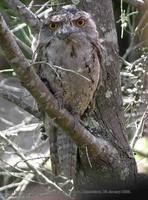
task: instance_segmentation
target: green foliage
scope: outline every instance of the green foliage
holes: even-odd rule
[[[2,11],[7,8],[6,4],[2,1],[0,1],[0,11]]]

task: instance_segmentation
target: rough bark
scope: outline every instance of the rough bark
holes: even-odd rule
[[[84,118],[85,124],[92,134],[96,136],[96,138],[103,137],[107,141],[114,146],[118,153],[118,155],[115,160],[116,163],[120,162],[120,168],[115,168],[105,161],[105,157],[100,159],[100,161],[96,163],[96,161],[91,159],[88,155],[82,153],[80,148],[80,164],[78,167],[76,179],[76,187],[78,190],[91,189],[100,189],[104,188],[113,189],[120,189],[126,187],[128,188],[135,181],[136,173],[136,164],[132,152],[125,135],[126,133],[124,125],[124,118],[122,108],[122,100],[120,84],[120,72],[119,65],[118,52],[117,37],[115,28],[113,12],[112,7],[112,2],[109,0],[104,1],[98,0],[100,1],[86,1],[81,4],[81,8],[91,13],[93,16],[97,24],[98,30],[100,34],[100,40],[104,50],[103,54],[102,71],[102,84],[97,92],[94,100],[95,104],[93,109],[88,110]]]
[[[6,24],[4,21],[2,16],[0,16],[0,36],[1,46],[7,58],[14,69],[18,76],[24,84],[24,85],[33,96],[44,111],[48,114],[50,118],[54,119],[55,123],[56,123],[71,137],[80,148],[82,153],[86,156],[86,161],[89,168],[91,167],[90,162],[94,162],[96,168],[101,159],[102,161],[110,164],[114,168],[120,169],[120,159],[116,150],[107,140],[102,138],[104,137],[97,138],[90,133],[91,131],[84,127],[85,126],[76,119],[68,112],[64,108],[60,109],[56,100],[30,66],[28,62],[23,55],[15,41]],[[116,157],[119,158],[118,162],[114,162]],[[88,159],[91,157],[92,161]]]

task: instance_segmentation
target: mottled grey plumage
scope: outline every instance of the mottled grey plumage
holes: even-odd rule
[[[44,21],[38,37],[37,47],[34,53],[34,62],[41,62],[37,65],[34,65],[37,72],[41,79],[53,94],[66,109],[74,115],[82,116],[90,103],[92,99],[100,78],[100,66],[99,61],[100,47],[98,39],[98,33],[96,29],[96,26],[90,15],[71,6],[67,7],[63,7],[61,10],[54,12],[55,11],[50,12],[48,18]],[[58,127],[50,126],[51,129],[49,137],[51,149],[51,157],[53,170],[56,175],[63,173],[68,177],[72,177],[73,175],[76,162],[76,146],[70,138]]]

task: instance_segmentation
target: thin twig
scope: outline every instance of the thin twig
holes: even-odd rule
[[[135,65],[141,64],[145,66],[147,66],[148,64],[148,55],[146,56],[140,56],[142,57],[138,59],[132,63],[132,67],[137,66]]]
[[[134,37],[132,37],[131,40],[130,44],[126,51],[125,50],[125,54],[122,56],[125,60],[129,54],[136,49],[137,49],[143,45],[143,43],[144,45],[147,40],[145,40],[141,42],[137,43],[139,44],[134,45]]]
[[[139,9],[145,8],[144,7],[145,4],[143,0],[122,0],[127,3],[128,3],[133,6],[134,6]],[[119,1],[120,1],[121,0],[119,0]]]
[[[6,168],[7,166],[9,170],[19,171],[20,173],[24,173],[24,170],[17,167],[12,166],[14,165],[8,164],[10,163],[4,160],[0,157],[0,161],[5,164]],[[6,169],[2,167],[0,167],[2,171],[3,169],[8,172],[8,176],[9,175],[9,171]],[[0,134],[2,134],[1,131]]]
[[[38,125],[38,123],[30,124],[27,123],[26,120],[23,120],[21,123],[16,125],[12,127],[10,127],[6,129],[1,131],[1,133],[8,136],[8,137],[13,136],[17,136],[19,132],[24,131],[33,131]]]
[[[10,171],[10,169],[7,169],[3,168],[4,171],[0,171],[0,176],[2,176],[7,177],[5,176],[11,177],[9,176],[13,177],[18,178],[23,178],[26,173],[29,173],[27,172],[18,172]],[[1,170],[2,170],[2,169],[1,168]],[[17,170],[17,169],[16,168],[16,170]]]
[[[12,189],[11,188],[19,186],[21,183],[21,182],[17,183],[13,183],[6,185],[2,187],[0,187],[0,192],[4,191],[8,189]]]
[[[11,30],[12,32],[13,33],[14,33],[18,31],[23,29],[26,25],[26,23],[22,23],[20,24],[16,24],[18,25]]]
[[[124,59],[123,57],[120,57],[120,59],[123,63],[124,64],[127,66],[132,67],[132,64]]]
[[[33,6],[34,2],[34,0],[31,0],[31,1],[28,6],[28,9],[31,10]]]
[[[19,0],[4,0],[5,3],[8,4],[9,7],[15,9],[24,20],[32,29],[33,30],[36,32],[38,32],[40,28],[41,23],[38,17],[30,10]]]
[[[49,5],[50,0],[48,1],[42,5],[41,6],[36,12],[36,16],[37,15],[42,12],[46,7],[47,10],[48,6],[48,3]]]
[[[134,148],[134,147],[139,138],[143,137],[142,136],[142,134],[143,130],[146,117],[146,116],[148,113],[147,114],[148,110],[148,107],[147,107],[141,118],[140,122],[138,126],[134,136],[131,142],[131,146],[133,150]]]
[[[32,51],[30,47],[24,42],[16,36],[15,35],[16,41],[19,43],[17,44],[21,44],[20,45],[23,49],[27,51],[27,53],[31,56],[32,55]]]
[[[40,171],[33,166],[30,162],[26,160],[26,158],[23,153],[19,151],[18,147],[10,140],[0,132],[0,136],[1,140],[2,140],[7,143],[11,148],[12,146],[12,148],[21,159],[24,160],[28,167],[36,174],[42,179],[49,185],[53,188],[57,190],[63,194],[66,198],[70,200],[71,199],[69,195],[60,188],[57,184],[53,182],[49,179]]]
[[[92,163],[91,165],[90,157],[88,153],[88,149],[86,145],[85,150],[86,148],[86,155],[90,166],[92,169]]]
[[[135,30],[135,32],[141,31],[142,28],[144,23],[148,23],[147,22],[148,15],[148,10],[146,9],[138,24]],[[146,22],[145,22],[145,21],[146,21]]]
[[[56,65],[51,65],[51,64],[44,61],[38,61],[40,62],[36,62],[32,63],[32,67],[33,66],[37,64],[44,64],[48,65],[51,69],[53,69],[56,74],[58,75],[56,71],[55,72],[54,67],[55,69],[59,69],[64,71],[72,73],[90,82],[91,80],[77,72],[73,70],[64,68]]]
[[[18,185],[16,189],[15,189],[11,195],[11,196],[8,197],[7,200],[12,199],[10,198],[14,198],[13,197],[18,195],[19,196],[21,196],[24,191],[33,178],[34,176],[34,174],[30,173],[28,173]],[[18,194],[19,192],[19,195]]]

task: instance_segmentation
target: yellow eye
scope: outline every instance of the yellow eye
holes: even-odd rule
[[[50,30],[54,31],[58,28],[60,24],[57,22],[50,22],[48,26]]]
[[[78,27],[84,27],[85,25],[85,20],[83,19],[79,19],[75,21],[75,25]]]

